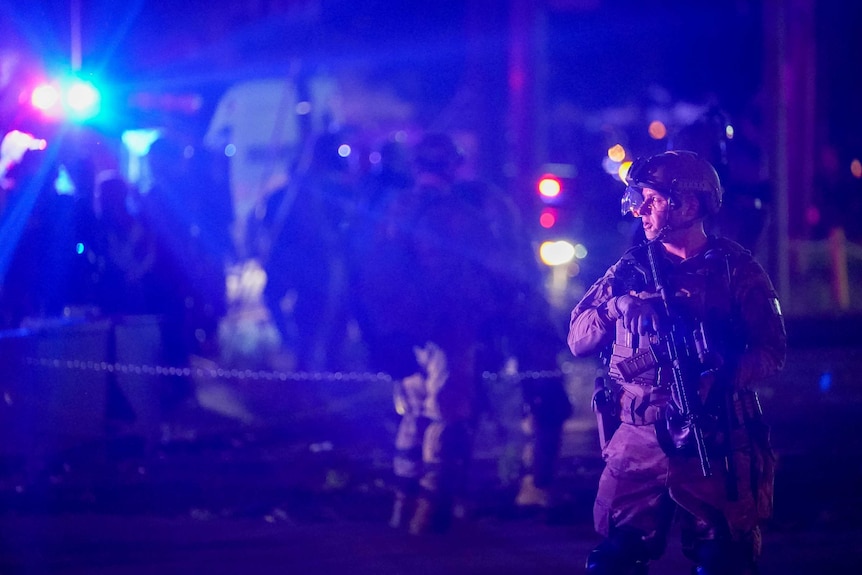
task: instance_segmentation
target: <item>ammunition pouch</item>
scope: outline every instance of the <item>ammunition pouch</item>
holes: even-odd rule
[[[756,498],[758,516],[764,520],[768,519],[772,516],[773,508],[775,472],[777,461],[777,457],[771,445],[770,434],[770,428],[763,420],[763,411],[757,393],[750,389],[744,389],[733,393],[731,399],[733,424],[738,427],[745,426],[751,441],[751,480],[752,490]]]
[[[616,366],[624,381],[629,382],[633,382],[639,376],[657,368],[659,364],[659,353],[655,346],[648,346],[650,347],[635,350],[632,355],[619,361]]]
[[[762,421],[763,411],[757,392],[748,388],[734,392],[731,397],[732,407],[732,423],[733,427],[750,426],[756,424]]]

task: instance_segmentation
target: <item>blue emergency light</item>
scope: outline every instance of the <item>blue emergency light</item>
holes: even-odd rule
[[[101,93],[92,82],[77,77],[73,77],[62,81],[46,82],[37,85],[31,92],[31,105],[42,113],[46,118],[58,120],[66,119],[75,122],[85,122],[99,115],[101,104]]]

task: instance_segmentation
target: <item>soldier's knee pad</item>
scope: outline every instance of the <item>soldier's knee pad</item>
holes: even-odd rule
[[[587,575],[648,575],[648,561],[642,549],[625,540],[616,539],[606,539],[589,553],[585,567]]]

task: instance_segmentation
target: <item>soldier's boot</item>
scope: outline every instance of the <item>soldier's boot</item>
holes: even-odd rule
[[[551,493],[549,489],[537,486],[535,480],[535,475],[529,474],[522,478],[519,491],[515,499],[516,506],[527,508],[536,508],[547,509],[551,504]]]
[[[598,545],[588,556],[585,567],[587,575],[648,575],[648,564],[649,560],[646,548],[635,533],[622,533],[618,532]]]
[[[692,575],[757,575],[759,571],[750,545],[743,542],[733,542],[720,539],[715,540],[707,540],[698,542],[695,547],[696,559],[697,564],[692,568]]]
[[[552,487],[554,483],[556,462],[559,454],[562,425],[548,425],[538,420],[533,414],[529,414],[522,422],[522,429],[525,433],[527,440],[522,455],[522,464],[525,474],[521,481],[520,489],[515,500],[516,505],[523,508],[548,509],[554,504]]]
[[[589,555],[586,564],[586,573],[589,575],[648,575],[648,561],[639,559],[625,564],[616,557],[612,557],[602,550],[594,549]]]
[[[423,447],[423,473],[419,483],[421,489],[409,530],[413,534],[446,532],[451,526],[455,507],[456,495],[462,495],[466,484],[466,471],[469,452],[469,430],[464,422],[451,423],[436,421],[431,423],[426,431]]]

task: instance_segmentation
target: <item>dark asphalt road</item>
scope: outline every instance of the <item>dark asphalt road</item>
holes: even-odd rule
[[[0,572],[4,575],[59,573],[70,574],[231,574],[235,573],[462,574],[583,573],[583,558],[597,541],[590,524],[591,502],[601,465],[592,421],[577,385],[571,391],[577,407],[569,424],[560,469],[561,505],[549,516],[523,516],[508,504],[510,494],[498,484],[500,452],[495,450],[492,431],[479,438],[468,517],[445,536],[413,537],[387,527],[390,443],[394,424],[388,390],[378,383],[344,384],[324,388],[282,389],[265,401],[272,413],[294,410],[289,417],[250,424],[190,411],[186,423],[198,431],[193,440],[170,442],[149,453],[134,442],[90,445],[68,452],[27,481],[14,458],[5,458],[0,476]],[[862,506],[862,442],[856,428],[862,402],[858,375],[862,362],[859,346],[819,347],[809,342],[792,348],[786,371],[763,387],[762,396],[779,456],[775,518],[766,528],[763,574],[858,573],[862,564],[862,528],[858,520]],[[653,566],[652,573],[689,573],[675,538],[664,558]]]

